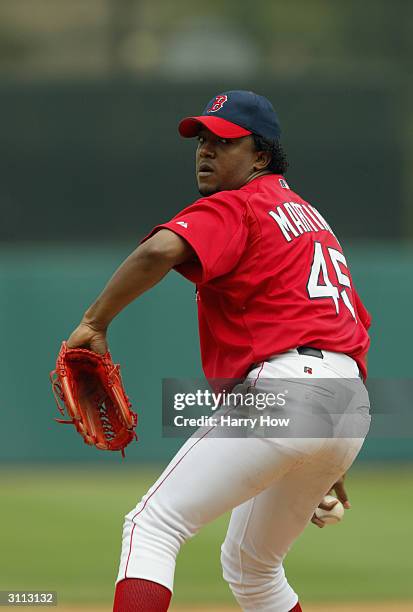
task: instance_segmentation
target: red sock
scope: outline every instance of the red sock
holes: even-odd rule
[[[133,578],[127,578],[117,583],[115,593],[113,612],[167,612],[172,594],[167,588],[157,583],[146,580]]]
[[[289,612],[302,612],[302,609],[299,602],[297,602],[296,606]]]

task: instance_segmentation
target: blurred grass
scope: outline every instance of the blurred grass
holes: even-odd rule
[[[119,557],[123,515],[132,508],[159,473],[158,469],[127,465],[86,467],[10,467],[3,464],[0,483],[2,493],[1,522],[0,589],[44,589],[57,590],[61,604],[72,602],[111,602]],[[304,601],[413,599],[411,540],[413,533],[411,514],[413,503],[413,466],[408,464],[399,466],[365,467],[353,469],[348,479],[348,488],[353,507],[341,525],[320,530],[310,525],[291,550],[286,565],[290,581]],[[185,545],[178,559],[174,602],[179,603],[225,603],[233,600],[222,578],[219,560],[220,548],[228,520],[227,515],[203,529],[201,533]]]

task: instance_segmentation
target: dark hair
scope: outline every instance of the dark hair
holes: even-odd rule
[[[262,137],[254,133],[253,135],[255,146],[257,151],[269,151],[272,157],[267,169],[276,174],[280,174],[284,175],[287,171],[289,164],[284,150],[281,144],[277,141],[269,141]]]

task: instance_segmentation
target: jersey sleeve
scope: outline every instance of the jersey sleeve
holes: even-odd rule
[[[179,235],[188,242],[196,254],[197,258],[179,265],[174,268],[185,277],[194,283],[201,284],[228,273],[236,266],[244,250],[248,237],[248,225],[246,221],[246,210],[243,201],[235,197],[224,197],[222,194],[201,199],[184,209],[168,222],[157,226],[144,238],[142,242],[148,239],[161,229],[168,229]]]
[[[366,330],[370,329],[372,318],[370,314],[365,307],[360,298],[356,290],[354,289],[355,304],[357,313],[359,318]]]

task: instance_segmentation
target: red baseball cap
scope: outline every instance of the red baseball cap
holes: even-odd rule
[[[218,136],[224,138],[240,138],[254,133],[263,137],[270,141],[278,141],[281,133],[278,118],[269,100],[253,92],[240,90],[222,92],[208,102],[201,116],[189,117],[183,119],[179,124],[178,129],[181,136],[188,138],[195,137],[203,126]]]
[[[220,117],[210,116],[199,116],[195,117],[188,117],[182,120],[179,124],[178,129],[181,136],[187,138],[195,137],[203,126],[221,138],[240,138],[251,134],[252,132],[238,125]]]

